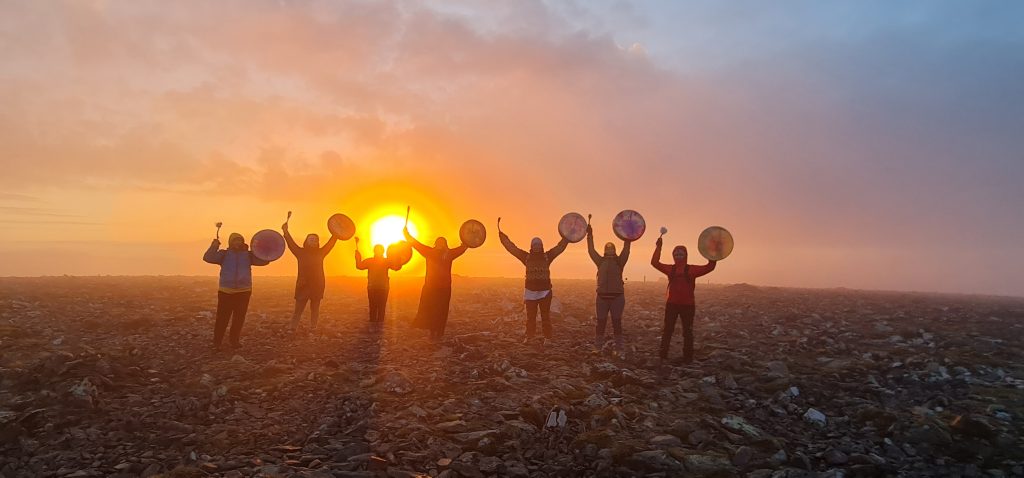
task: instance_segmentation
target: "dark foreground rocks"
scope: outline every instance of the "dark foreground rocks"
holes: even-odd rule
[[[292,279],[258,279],[241,349],[215,354],[209,350],[216,290],[213,278],[0,278],[0,477],[203,476],[417,477],[672,476],[723,477],[1024,476],[1024,351],[1024,300],[979,297],[702,285],[697,316],[697,362],[657,367],[656,354],[661,325],[663,284],[629,284],[625,324],[628,346],[625,358],[592,348],[592,282],[557,281],[556,339],[524,343],[520,280],[457,279],[447,339],[435,345],[407,325],[418,294],[415,282],[395,280],[387,327],[378,333],[365,327],[365,282],[349,278],[330,281],[320,335],[289,338]],[[681,355],[678,333],[672,350],[673,360]]]

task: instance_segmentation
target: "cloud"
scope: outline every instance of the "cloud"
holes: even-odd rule
[[[53,188],[137,192],[175,192],[189,197],[247,198],[259,201],[315,201],[338,191],[380,181],[419,182],[450,193],[459,212],[573,209],[609,216],[624,206],[650,212],[650,220],[690,228],[722,222],[755,244],[793,251],[795,239],[862,252],[891,248],[928,262],[936,246],[1012,248],[1024,233],[1013,208],[1023,202],[1024,139],[1015,131],[1024,120],[1024,42],[1010,18],[983,6],[944,4],[934,8],[810,3],[799,9],[700,2],[657,6],[604,2],[479,4],[475,2],[140,2],[7,2],[0,7],[0,183],[13,194],[44,195]],[[864,271],[850,259],[847,270]]]

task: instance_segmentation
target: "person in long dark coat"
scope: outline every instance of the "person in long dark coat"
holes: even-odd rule
[[[294,240],[290,234],[287,222],[281,226],[288,248],[296,258],[298,267],[294,298],[295,306],[291,322],[293,334],[297,333],[300,320],[307,303],[310,307],[311,317],[311,332],[315,331],[319,316],[319,307],[325,291],[325,275],[323,265],[326,257],[334,247],[337,240],[336,236],[332,236],[322,248],[319,244],[319,236],[315,234],[308,234],[301,248]]]
[[[426,262],[426,273],[419,303],[417,315],[413,323],[414,327],[430,330],[430,337],[432,341],[439,342],[443,336],[448,316],[452,285],[451,269],[453,261],[465,253],[468,247],[462,244],[452,250],[448,248],[447,240],[443,237],[439,237],[435,242],[434,247],[426,246],[414,238],[406,227],[403,231],[406,239],[416,251],[422,255]]]

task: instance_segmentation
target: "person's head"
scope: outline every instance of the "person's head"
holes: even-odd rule
[[[319,238],[317,234],[308,234],[305,239],[304,244],[304,248],[319,248]]]
[[[442,237],[440,237],[436,239],[434,247],[437,249],[442,250],[447,250],[448,248],[448,244],[446,238]]]
[[[672,255],[675,263],[681,265],[685,265],[687,261],[688,256],[688,252],[685,246],[680,245],[673,248]]]
[[[614,243],[610,242],[609,242],[605,244],[604,249],[604,256],[608,257],[612,257],[616,256],[616,247]]]
[[[538,237],[534,237],[531,241],[530,252],[543,252],[543,244],[542,240]]]
[[[244,238],[241,234],[237,233],[231,233],[229,236],[228,245],[229,249],[238,250],[242,250],[246,249]]]
[[[384,256],[385,252],[385,250],[384,246],[380,244],[376,244],[373,249],[374,255],[374,257],[380,258]]]

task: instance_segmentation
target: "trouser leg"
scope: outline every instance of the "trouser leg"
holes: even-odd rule
[[[230,328],[230,341],[233,346],[238,346],[241,332],[246,317],[248,306],[251,296],[251,291],[235,294],[237,302],[234,303]]]
[[[539,301],[535,300],[525,300],[526,314],[526,337],[531,338],[535,335],[536,327],[536,320],[538,309],[538,305]]]
[[[670,346],[671,337],[674,332],[676,323],[680,312],[678,306],[666,302],[664,314],[664,323],[659,354],[660,358],[664,359],[668,357]]]
[[[311,325],[312,328],[315,329],[318,323],[319,317],[319,311],[321,299],[310,299]]]
[[[552,336],[552,329],[550,317],[550,310],[552,299],[552,295],[550,292],[546,297],[539,302],[539,306],[543,333],[545,338],[550,339]]]
[[[684,342],[684,361],[688,363],[692,362],[694,353],[694,331],[693,327],[694,323],[695,309],[694,305],[681,309],[681,317]]]
[[[232,310],[232,294],[228,294],[218,291],[218,299],[213,342],[214,340],[214,347],[220,347],[226,330],[230,321]]]
[[[625,302],[624,295],[620,295],[611,302],[611,316],[616,348],[622,351],[624,344],[622,325],[622,318]]]
[[[291,323],[291,327],[294,331],[298,327],[300,320],[305,308],[306,303],[308,299],[296,299],[292,318]]]
[[[598,348],[603,347],[604,343],[605,331],[607,323],[608,315],[610,312],[610,301],[602,298],[599,295],[596,300],[596,317],[597,321],[596,328],[596,337],[595,344]]]
[[[378,323],[383,324],[386,316],[386,308],[388,300],[389,293],[389,289],[382,289],[378,291],[378,295],[377,314],[376,319]]]
[[[373,289],[367,289],[367,300],[370,304],[368,308],[370,315],[370,321],[373,322],[377,320],[377,306],[378,308],[377,299],[379,297],[377,294],[377,290]]]

